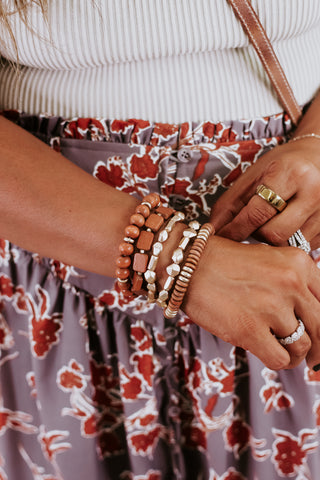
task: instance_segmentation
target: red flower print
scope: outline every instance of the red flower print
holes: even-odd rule
[[[97,419],[96,417],[97,413],[92,401],[82,392],[78,390],[74,390],[70,396],[70,400],[71,408],[66,407],[62,409],[62,416],[68,415],[80,420],[80,431],[82,437],[93,437],[97,435]]]
[[[146,179],[152,179],[156,178],[159,169],[158,166],[158,160],[154,161],[148,153],[140,155],[134,153],[131,158],[131,165],[130,169],[133,175],[135,175],[140,178],[145,180]]]
[[[233,393],[234,387],[234,372],[235,368],[234,365],[229,367],[223,362],[221,358],[215,358],[208,363],[207,370],[207,376],[210,382],[212,382],[218,388],[218,392],[221,397],[227,396]]]
[[[12,299],[12,298],[14,294],[14,288],[13,284],[11,280],[7,275],[1,273],[0,278],[0,298]]]
[[[19,258],[19,253],[17,249],[13,248],[11,248],[9,241],[0,238],[0,266],[5,265],[3,266],[8,266],[9,264],[10,259],[11,259],[15,261]]]
[[[131,327],[131,332],[130,330],[131,337],[135,342],[135,348],[140,351],[144,351],[149,349],[152,348],[152,339],[150,335],[143,325],[143,322],[138,321],[133,325]]]
[[[11,329],[9,327],[3,315],[2,316],[0,312],[0,349],[7,350],[13,347],[14,343],[14,340]],[[1,307],[1,302],[0,305]]]
[[[103,311],[103,307],[104,309],[105,305],[112,306],[115,302],[115,295],[112,291],[108,291],[106,290],[102,292],[101,293],[97,298],[98,302],[97,310],[100,311],[100,310]]]
[[[179,130],[179,125],[162,123],[156,123],[153,130],[152,137],[150,143],[155,146],[164,144],[170,142],[168,141],[173,142],[175,138],[177,139],[178,138]]]
[[[19,411],[14,411],[4,408],[0,408],[0,435],[2,435],[8,430],[6,429],[11,429],[19,431],[23,433],[30,434],[36,433],[38,429],[34,426],[29,424],[32,420],[32,416],[26,413]]]
[[[51,474],[45,474],[44,471],[44,467],[40,466],[33,462],[21,444],[19,444],[18,447],[19,452],[21,456],[27,464],[34,479],[39,480],[61,480],[61,476],[55,476]],[[54,468],[57,468],[56,464]]]
[[[317,371],[317,372],[312,369],[305,367],[304,373],[304,377],[307,383],[312,385],[316,385],[320,383],[320,371]]]
[[[146,402],[144,407],[137,410],[129,416],[126,420],[126,424],[128,431],[132,431],[136,429],[144,430],[148,425],[149,428],[157,426],[157,420],[158,416],[157,403],[155,397],[152,397]]]
[[[124,168],[121,164],[121,157],[114,157],[107,160],[107,164],[101,161],[97,162],[94,169],[93,175],[98,179],[104,183],[115,188],[121,189],[125,183],[124,172]]]
[[[75,389],[82,390],[86,389],[87,383],[85,377],[82,373],[83,367],[77,363],[74,359],[69,361],[68,366],[62,367],[57,373],[57,384],[62,390],[66,392],[70,392]]]
[[[274,381],[277,377],[277,373],[266,368],[264,368],[261,373],[264,378],[266,382],[265,386],[261,388],[259,394],[262,401],[265,405],[264,411],[267,413],[271,411],[274,407],[278,411],[290,408],[294,406],[294,399],[288,394],[284,391],[281,383]]]
[[[76,139],[91,138],[91,140],[108,140],[109,136],[108,130],[104,122],[98,120],[93,118],[79,118],[73,121],[67,122],[65,123],[63,133],[66,138],[72,138]]]
[[[218,142],[232,142],[236,140],[237,136],[236,132],[235,132],[228,126],[227,126],[223,123],[217,123],[215,127],[215,136]]]
[[[73,266],[68,265],[56,260],[51,260],[50,263],[51,269],[55,277],[60,278],[60,279],[67,282],[70,276],[74,276],[79,277],[80,275],[75,269]]]
[[[14,286],[11,279],[6,274],[0,274],[0,300],[2,298],[9,301],[12,301],[12,304],[17,313],[24,313],[28,312],[28,307],[25,292],[22,286]]]
[[[210,470],[210,479],[213,480],[246,480],[246,479],[242,474],[238,472],[232,467],[231,467],[221,476],[215,473],[214,471]]]
[[[188,425],[183,427],[182,431],[184,444],[189,448],[197,449],[201,449],[205,450],[207,446],[207,442],[206,435],[205,431],[198,426],[197,426]]]
[[[292,476],[300,474],[298,473],[303,473],[307,458],[307,454],[314,452],[318,447],[318,443],[315,439],[317,432],[316,430],[312,430],[304,429],[299,432],[299,437],[295,437],[288,432],[275,429],[273,429],[273,433],[276,439],[273,444],[273,451],[272,460],[275,465],[277,471],[280,476]],[[313,443],[305,444],[309,440],[314,440]]]
[[[125,399],[129,399],[133,400],[138,398],[142,393],[142,382],[136,374],[129,374],[123,365],[120,370],[121,378],[121,388],[122,394]]]
[[[27,301],[32,314],[29,320],[29,332],[32,348],[32,353],[39,358],[45,358],[51,347],[59,342],[59,338],[58,334],[62,329],[62,313],[54,313],[49,317],[50,302],[49,293],[38,285],[36,287],[36,292],[39,302],[38,306],[30,294],[27,294]]]
[[[240,419],[236,419],[232,421],[229,427],[225,430],[224,435],[225,440],[227,449],[233,451],[236,458],[239,458],[242,452],[248,448],[250,444],[250,439],[251,433],[248,425]]]
[[[159,439],[161,435],[162,430],[160,426],[157,426],[150,429],[147,429],[142,432],[130,434],[128,436],[128,441],[132,448],[135,454],[143,456],[151,456],[155,449]]]
[[[152,386],[152,382],[153,376],[155,372],[154,358],[151,354],[147,354],[139,355],[141,354],[137,354],[132,356],[132,360],[137,366],[137,370],[141,375],[146,383],[151,387]]]
[[[15,291],[13,299],[13,306],[17,312],[18,313],[24,313],[28,312],[28,306],[26,296],[26,294],[23,287],[18,285],[15,289]]]
[[[30,397],[36,398],[37,396],[36,384],[35,379],[35,375],[33,371],[31,371],[26,374],[26,379],[27,383],[31,390],[30,395],[32,396]]]
[[[235,458],[239,458],[243,452],[249,448],[251,448],[251,452],[254,458],[260,461],[266,459],[270,454],[270,450],[258,450],[265,446],[267,440],[263,439],[256,439],[252,436],[250,428],[241,418],[235,418],[223,433],[227,450],[233,451]]]
[[[215,124],[214,124],[210,122],[204,122],[202,126],[203,134],[205,137],[204,141],[208,141],[212,140],[215,133]]]
[[[236,471],[235,470],[234,468],[230,468],[221,478],[221,480],[246,480],[246,478],[240,473]]]
[[[128,129],[132,129],[133,124],[128,121],[118,120],[113,120],[110,125],[110,131],[115,133],[119,133],[126,134],[128,130]]]
[[[39,436],[38,434],[38,439],[41,445],[42,450],[45,456],[50,462],[54,461],[57,454],[68,450],[71,448],[71,444],[67,442],[61,442],[63,440],[70,434],[66,431],[54,430],[46,432],[44,426],[41,426]],[[60,443],[55,443],[59,441]]]
[[[141,135],[148,130],[152,128],[150,121],[146,121],[138,119],[131,119],[127,121],[134,126],[133,131],[131,137],[131,143],[135,144],[139,144],[143,142],[140,139]]]

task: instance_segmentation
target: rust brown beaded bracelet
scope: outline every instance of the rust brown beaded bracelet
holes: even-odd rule
[[[136,287],[135,283],[140,284],[138,272],[133,272],[138,275],[133,275],[132,282],[130,277],[133,271],[132,258],[135,248],[135,242],[139,237],[141,232],[140,228],[144,226],[151,215],[151,210],[161,206],[160,197],[157,193],[151,193],[144,197],[141,203],[135,209],[135,213],[130,218],[130,224],[125,229],[125,236],[119,247],[119,251],[120,255],[116,261],[117,268],[115,273],[117,278],[117,283],[123,295],[129,299],[133,297],[132,287]],[[139,257],[136,263],[139,263]]]
[[[196,269],[201,256],[205,248],[209,238],[214,232],[213,224],[207,223],[201,227],[193,244],[190,249],[185,262],[176,281],[167,306],[164,311],[164,316],[168,319],[174,318],[178,313],[189,285],[192,275]]]

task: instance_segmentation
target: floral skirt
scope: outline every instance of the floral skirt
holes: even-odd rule
[[[159,306],[147,304],[142,297],[129,304],[123,301],[112,279],[78,269],[21,249],[4,239],[0,243],[0,479],[19,480],[106,480],[158,480],[162,479],[211,480],[271,480],[289,478],[308,480],[319,478],[320,374],[308,369],[305,362],[293,370],[276,372],[269,369],[248,352],[224,342],[195,325],[182,313],[174,320],[165,319]],[[70,121],[55,117],[36,117],[5,111],[8,117],[59,151],[90,174],[109,185],[140,198],[149,192],[159,192],[163,201],[186,213],[188,219],[206,219],[214,202],[236,178],[260,156],[284,140],[291,128],[290,121],[282,115],[248,121],[171,125],[132,120],[77,119]]]

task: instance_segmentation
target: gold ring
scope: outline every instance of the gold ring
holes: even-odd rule
[[[265,185],[262,184],[258,186],[256,190],[256,194],[258,195],[266,201],[280,212],[287,206],[287,202],[284,200],[272,190],[265,186]]]

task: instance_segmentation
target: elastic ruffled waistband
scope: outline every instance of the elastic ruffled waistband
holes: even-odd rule
[[[226,143],[266,138],[287,136],[292,128],[292,124],[288,116],[283,113],[266,117],[249,120],[226,121],[215,123],[208,121],[199,123],[187,122],[180,124],[153,123],[148,121],[133,119],[126,120],[85,118],[65,119],[61,117],[41,115],[35,116],[8,110],[1,112],[5,117],[13,121],[25,129],[47,142],[54,137],[74,139],[83,139],[95,141],[122,143],[134,145],[169,146],[173,148],[196,145],[200,143]]]

